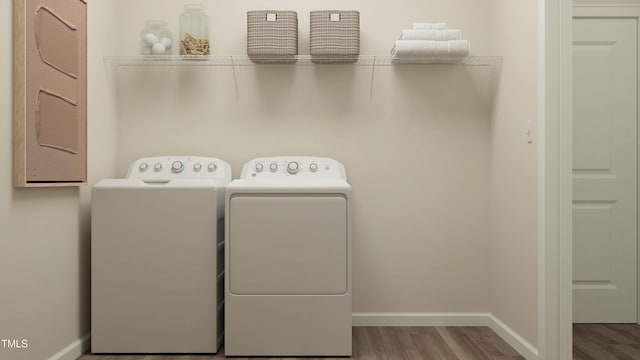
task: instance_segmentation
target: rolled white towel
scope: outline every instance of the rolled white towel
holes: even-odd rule
[[[401,34],[400,40],[437,40],[441,41],[452,40],[457,40],[461,39],[461,31],[456,29],[438,30],[407,29],[402,31],[402,36]]]
[[[455,58],[468,56],[470,52],[470,42],[467,40],[451,40],[446,42],[450,45],[449,46],[448,55]]]
[[[420,22],[418,23],[413,23],[413,29],[434,30],[444,30],[448,27],[446,23],[424,23]]]
[[[469,55],[470,45],[468,40],[453,40],[445,41],[423,40],[397,40],[394,47],[391,52],[394,58],[459,58]]]

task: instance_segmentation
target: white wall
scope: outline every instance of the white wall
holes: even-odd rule
[[[538,47],[537,30],[537,1],[492,0],[492,52],[503,55],[503,64],[497,93],[495,99],[491,124],[491,256],[491,310],[494,315],[535,347],[537,342],[537,144],[527,144],[526,133],[529,121],[536,121],[538,115],[537,72]],[[539,140],[534,132],[535,142]]]
[[[231,68],[121,68],[119,72],[119,140],[118,169],[123,176],[129,163],[139,157],[160,154],[194,154],[218,156],[229,161],[238,177],[243,163],[257,156],[287,154],[330,156],[344,162],[353,188],[354,312],[489,312],[489,212],[490,166],[490,69],[437,66],[380,67],[376,69],[373,97],[369,97],[371,68],[346,66],[310,67],[237,68],[239,95],[237,99]],[[361,10],[362,54],[387,54],[401,30],[415,21],[442,20],[462,29],[465,37],[472,40],[474,54],[488,54],[489,31],[487,21],[489,1],[397,1],[393,6],[367,1],[281,1],[270,2],[269,7],[299,11],[301,54],[307,51],[309,9],[336,8]],[[212,24],[215,54],[245,54],[246,34],[246,10],[265,8],[260,1],[226,2],[206,1]],[[159,17],[172,21],[172,32],[177,33],[177,15],[182,11],[181,0],[159,8],[154,0],[122,1],[118,21],[121,53],[137,53],[138,37],[146,19]]]
[[[5,51],[0,52],[0,126],[0,164],[4,164],[0,173],[0,275],[0,339],[28,339],[28,348],[20,350],[3,349],[0,342],[0,359],[45,359],[55,354],[89,332],[89,275],[90,248],[89,229],[89,187],[57,189],[13,189],[12,184],[12,147],[11,102],[12,56],[10,51],[12,40],[11,0],[0,0],[0,38],[5,46]],[[111,20],[115,18],[115,5],[109,1],[91,1],[89,8],[89,165],[89,180],[91,184],[101,177],[115,176],[114,152],[116,135],[113,103],[110,101],[101,54],[112,52]]]

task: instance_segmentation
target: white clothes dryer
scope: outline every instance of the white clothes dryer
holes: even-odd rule
[[[215,353],[223,341],[224,259],[224,189],[231,180],[231,169],[228,163],[216,158],[171,156],[140,159],[132,164],[125,179],[109,179],[100,181],[92,188],[91,347],[93,353]]]
[[[244,165],[240,179],[232,182],[226,189],[225,310],[225,354],[232,356],[350,356],[352,352],[351,222],[350,211],[351,186],[347,182],[344,166],[333,159],[310,157],[273,157],[255,159]]]

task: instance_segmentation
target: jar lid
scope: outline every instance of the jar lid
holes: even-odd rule
[[[202,4],[186,4],[184,7],[185,10],[187,10],[202,11],[206,9],[206,6]]]

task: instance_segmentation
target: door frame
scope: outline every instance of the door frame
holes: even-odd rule
[[[538,148],[538,324],[538,358],[546,360],[564,360],[572,358],[572,343],[571,310],[572,295],[570,289],[572,276],[571,251],[572,212],[571,207],[572,186],[571,177],[572,151],[572,123],[571,119],[572,105],[571,49],[572,29],[572,0],[539,0],[539,27],[539,75],[539,131],[541,135]]]
[[[540,131],[545,136],[540,146],[539,229],[539,358],[549,360],[572,359],[572,183],[571,179],[572,155],[572,22],[574,7],[571,0],[544,0],[540,26],[542,61],[540,78],[542,82],[541,108],[543,120]],[[635,18],[640,22],[640,5],[575,5],[575,14],[580,17]],[[640,26],[638,39],[640,43]],[[638,75],[640,80],[640,65]]]

